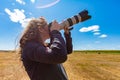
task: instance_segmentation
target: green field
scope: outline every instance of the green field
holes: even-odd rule
[[[72,54],[68,55],[68,59],[64,64],[64,66],[67,72],[69,79],[70,80],[120,80],[120,51],[107,50],[105,51],[106,50],[101,51],[103,50],[97,51],[94,50],[90,51],[74,51]],[[0,80],[29,80],[29,79],[25,71],[24,70],[24,66],[23,68],[22,64],[19,59],[19,55],[14,52],[5,51],[1,51],[0,54]]]

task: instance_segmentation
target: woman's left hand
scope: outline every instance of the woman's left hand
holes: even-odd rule
[[[65,34],[69,34],[69,30],[68,27],[64,27],[64,30]]]
[[[69,34],[70,32],[71,29],[72,31],[73,27],[69,28],[71,27],[64,27],[65,34]]]

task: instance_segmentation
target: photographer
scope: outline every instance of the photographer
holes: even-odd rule
[[[46,21],[42,16],[41,18],[37,19],[35,19],[31,20],[26,28],[26,30],[24,31],[19,43],[20,43],[20,47],[21,49],[20,54],[21,52],[21,58],[26,71],[27,72],[29,77],[30,77],[30,80],[68,80],[67,75],[62,64],[64,62],[67,60],[67,54],[73,53],[72,52],[72,41],[71,34],[68,28],[64,28],[64,32],[65,40],[64,39],[59,31],[60,30],[60,26],[57,21],[53,21],[50,28]],[[45,42],[46,39],[49,39],[50,37],[50,42],[49,46],[46,46],[44,42]]]

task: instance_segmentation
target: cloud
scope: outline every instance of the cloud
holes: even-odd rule
[[[99,31],[99,25],[92,25],[94,26],[84,27],[79,30],[81,32],[89,32],[90,31],[95,32]]]
[[[108,36],[105,34],[103,34],[98,37],[102,38],[106,38]]]
[[[90,32],[90,31],[93,32],[93,35],[98,36],[99,38],[106,38],[107,36],[106,34],[102,34],[100,33],[100,29],[99,29],[100,27],[99,25],[93,25],[88,27],[84,27],[79,30],[80,32]],[[101,34],[101,35],[100,34]]]
[[[14,9],[12,13],[8,8],[5,8],[5,12],[10,16],[11,21],[15,22],[19,22],[21,20],[25,19],[26,16],[24,14],[24,10]]]
[[[35,0],[29,0],[33,3],[35,3]]]
[[[102,33],[98,32],[94,32],[94,35],[100,35]]]
[[[60,0],[57,0],[53,2],[42,6],[37,6],[37,8],[45,8],[50,7],[58,3]]]
[[[33,18],[26,18],[25,14],[24,13],[25,11],[24,10],[14,9],[12,13],[8,8],[5,8],[5,12],[10,16],[8,17],[12,20],[11,21],[18,23],[17,22],[21,24],[22,27],[26,27],[27,23]]]
[[[27,4],[22,0],[17,0],[15,1],[21,4],[24,5]]]
[[[24,19],[19,21],[19,22],[24,29],[26,27],[28,23],[32,18],[28,18]]]

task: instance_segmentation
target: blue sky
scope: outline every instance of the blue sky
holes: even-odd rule
[[[73,0],[1,0],[0,3],[0,50],[14,50],[17,45],[17,43],[20,37],[21,33],[25,27],[28,21],[32,18],[37,18],[41,16],[44,16],[47,20],[49,22],[53,21],[55,19],[59,22],[73,16],[74,15],[80,12],[85,9],[87,9],[92,17],[92,18],[86,21],[76,24],[73,26],[74,28],[72,31],[73,44],[74,50],[107,50],[120,50],[120,8],[120,1],[118,0]],[[63,33],[63,31],[60,32]]]

